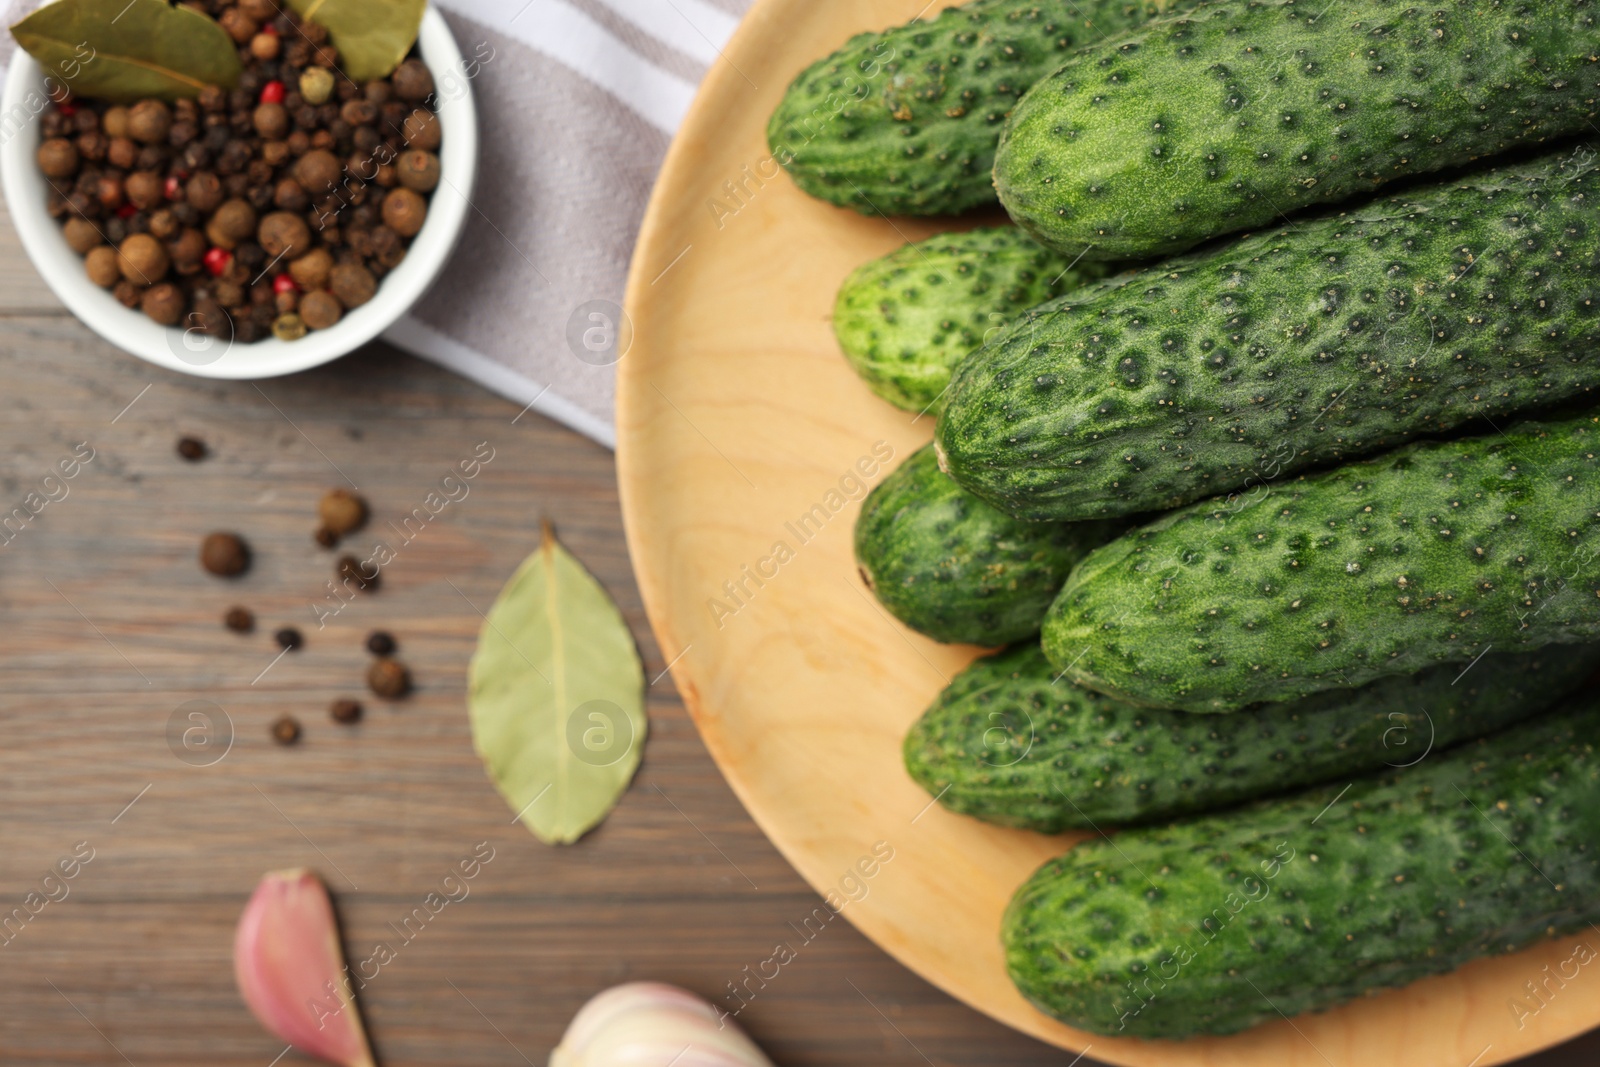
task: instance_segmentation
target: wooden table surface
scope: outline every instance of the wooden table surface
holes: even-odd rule
[[[55,899],[0,944],[0,1064],[269,1065],[284,1047],[255,1024],[235,992],[229,956],[235,919],[262,872],[309,865],[334,889],[352,958],[386,941],[396,953],[361,995],[372,1036],[384,1064],[543,1064],[574,1010],[595,991],[630,978],[674,981],[718,1002],[783,940],[799,954],[738,1017],[780,1065],[1048,1065],[1071,1060],[959,1005],[901,968],[842,922],[803,944],[793,929],[819,902],[745,815],[714,768],[665,675],[649,689],[650,736],[642,769],[608,822],[574,848],[547,848],[514,824],[473,753],[464,702],[465,671],[485,609],[535,541],[544,516],[623,607],[653,679],[665,669],[640,606],[623,539],[610,452],[424,362],[376,344],[328,368],[258,384],[202,381],[157,370],[98,341],[48,294],[0,217],[0,512],[9,512],[83,443],[94,456],[0,552],[0,915],[18,907],[59,857],[92,848],[93,858]],[[495,455],[464,498],[427,523],[384,571],[382,588],[316,625],[335,557],[312,543],[316,499],[325,488],[354,483],[374,506],[374,536],[410,512],[483,441]],[[378,626],[394,633],[419,685],[412,698],[388,706],[363,694],[364,636]],[[190,700],[219,705],[232,725],[232,747],[209,767],[182,761],[168,738]],[[405,941],[394,928],[481,841],[494,853],[469,892]],[[253,545],[255,566],[236,582],[206,576],[194,560],[200,537],[217,529],[238,531]],[[1525,1062],[1540,1067],[1591,1065],[1600,1053],[1600,1032]],[[341,695],[364,699],[368,716],[354,729],[331,723],[326,707]],[[269,723],[286,713],[303,723],[303,742],[288,749],[269,740]],[[222,628],[221,615],[236,603],[255,610],[258,632],[242,637]],[[276,661],[273,629],[298,626],[306,645]],[[173,451],[185,433],[204,439],[212,455],[191,465]]]

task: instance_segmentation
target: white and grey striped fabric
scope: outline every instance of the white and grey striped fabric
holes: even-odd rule
[[[612,447],[614,368],[580,357],[568,340],[569,324],[584,305],[600,300],[620,304],[632,248],[658,167],[706,69],[715,62],[750,0],[435,0],[450,24],[464,56],[480,60],[475,77],[482,149],[472,213],[453,261],[427,296],[385,336],[394,345],[427,357]],[[38,5],[39,0],[11,0],[7,25]],[[12,43],[7,33],[0,44],[0,63],[9,59]]]

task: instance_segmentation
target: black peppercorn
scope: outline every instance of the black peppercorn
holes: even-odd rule
[[[313,535],[315,542],[326,549],[336,547],[339,542],[339,536],[331,529],[325,525],[317,527]]]
[[[196,462],[204,458],[207,454],[207,449],[204,443],[196,437],[186,436],[178,440],[177,451],[182,458],[191,462]]]
[[[205,570],[215,575],[229,577],[241,574],[249,567],[250,553],[247,545],[237,534],[226,532],[216,532],[206,536],[202,543],[199,560]]]
[[[292,627],[287,627],[277,630],[274,636],[280,648],[284,650],[294,650],[300,648],[303,643],[303,638],[299,630]]]
[[[388,657],[397,649],[397,644],[392,635],[385,631],[374,631],[367,638],[365,644],[366,649],[374,655],[381,657]]]
[[[240,633],[248,633],[254,629],[255,620],[252,612],[242,607],[234,607],[227,612],[224,618],[224,624],[230,630]]]
[[[375,591],[380,583],[380,575],[377,567],[369,563],[364,563],[353,556],[348,555],[340,558],[336,571],[340,579],[346,584],[364,591]]]
[[[333,702],[330,708],[330,714],[333,720],[342,724],[352,724],[357,722],[361,719],[363,711],[362,705],[358,702],[350,699],[341,699]]]

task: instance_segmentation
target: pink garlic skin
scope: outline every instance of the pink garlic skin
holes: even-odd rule
[[[704,1000],[680,988],[660,983],[636,982],[616,986],[595,996],[580,1009],[569,1025],[559,1046],[552,1052],[548,1067],[659,1067],[670,1062],[673,1067],[772,1067],[771,1062],[726,1013],[719,1012]]]
[[[266,873],[239,919],[234,946],[235,977],[242,996],[254,1016],[266,1029],[305,1054],[344,1067],[374,1067],[374,1061],[349,984],[331,900],[323,883],[307,868]]]

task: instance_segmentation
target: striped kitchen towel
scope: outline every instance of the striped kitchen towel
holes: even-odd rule
[[[473,78],[481,127],[480,169],[469,221],[455,256],[431,291],[384,337],[395,345],[426,357],[613,447],[614,356],[605,343],[622,295],[633,244],[661,161],[707,67],[716,62],[750,0],[435,0],[451,26]],[[39,5],[40,0],[11,0],[7,25]],[[0,34],[0,64],[11,58],[10,34]]]

